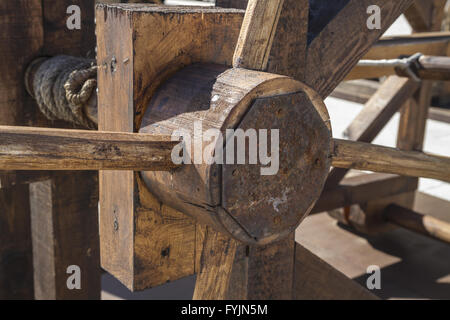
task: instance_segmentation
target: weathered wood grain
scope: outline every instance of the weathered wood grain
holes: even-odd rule
[[[364,59],[374,60],[387,59],[395,59],[404,56],[410,56],[419,52],[425,55],[433,55],[437,56],[446,54],[450,39],[450,34],[447,32],[436,33],[438,32],[425,32],[416,34],[402,36],[384,37],[371,48],[363,58]],[[394,68],[384,67],[375,67],[356,66],[352,70],[346,77],[346,80],[370,78],[374,78],[396,74],[396,70]]]
[[[450,157],[434,156],[420,152],[414,151],[404,151],[397,149],[365,143],[334,139],[335,146],[332,155],[332,165],[336,167],[341,168],[364,170],[387,173],[397,174],[415,177],[422,177],[446,181],[450,181]]]
[[[344,135],[350,140],[365,142],[372,142],[392,117],[415,92],[419,88],[419,84],[414,80],[406,78],[402,78],[395,76],[391,76],[383,83],[375,94],[369,100],[362,110],[345,130]],[[329,175],[326,186],[329,188],[337,186],[349,170],[334,168]]]
[[[65,172],[59,173],[47,181],[31,183],[30,187],[32,239],[33,239],[33,251],[35,298],[39,300],[70,299],[100,299],[100,276],[98,226],[98,186],[97,173],[87,171],[82,173]],[[73,265],[79,266],[81,271],[81,290],[69,290],[67,286],[67,279],[71,274],[67,274],[67,268]]]
[[[378,298],[366,289],[343,274],[301,245],[298,243],[295,244],[295,278],[294,283],[293,298],[297,300],[377,300]]]
[[[238,68],[238,67],[262,71],[266,70],[269,57],[272,47],[273,40],[276,32],[279,19],[283,6],[283,0],[250,0],[247,7],[233,59],[233,67]]]
[[[100,269],[98,265],[99,254],[98,247],[98,232],[96,220],[98,196],[98,181],[96,173],[78,172],[61,172],[52,174],[49,184],[53,187],[44,187],[45,182],[36,183],[40,192],[34,192],[30,195],[31,201],[31,209],[35,212],[46,211],[41,215],[43,224],[49,223],[52,227],[45,229],[49,233],[45,235],[41,232],[42,239],[48,239],[47,243],[39,243],[44,248],[53,247],[55,243],[61,246],[61,250],[55,249],[53,258],[49,256],[49,251],[41,250],[33,251],[33,261],[46,261],[41,273],[35,268],[34,280],[36,289],[35,297],[46,299],[69,299],[73,298],[86,299],[90,298],[95,299],[100,299]],[[95,57],[95,43],[94,0],[64,0],[60,1],[42,0],[42,11],[43,43],[39,56],[50,56],[61,54],[86,57]],[[82,275],[83,287],[81,291],[68,293],[66,284],[67,274],[61,275],[66,269],[65,263],[78,264],[72,260],[78,260],[82,267]],[[51,122],[38,120],[42,116],[37,107],[28,109],[34,117],[31,125],[47,127],[73,128],[72,124],[60,121]],[[67,8],[72,5],[78,5],[81,10],[81,29],[69,30],[66,25],[68,16]],[[53,203],[50,207],[41,207],[45,200],[41,199],[52,199]],[[56,270],[53,274],[47,272],[45,265],[50,270]],[[62,219],[67,215],[67,223]],[[38,289],[47,287],[49,291]],[[78,219],[75,224],[71,219]],[[45,286],[49,283],[55,286]],[[57,202],[60,198],[64,202]],[[23,82],[23,74],[21,80]]]
[[[325,189],[310,214],[328,211],[357,204],[362,204],[367,202],[376,200],[405,193],[409,193],[415,191],[417,187],[417,182],[415,178],[379,173],[373,173],[369,174],[363,174],[358,176],[346,178],[337,186],[331,189]]]
[[[216,140],[213,145],[202,143],[202,161],[197,162],[193,143],[186,151],[192,165],[183,167],[172,172],[143,172],[142,176],[148,187],[160,201],[196,218],[200,222],[214,227],[244,242],[263,244],[278,240],[292,232],[317,198],[322,187],[321,183],[328,173],[328,151],[330,140],[329,118],[323,102],[302,84],[287,77],[238,68],[226,70],[219,65],[201,65],[186,67],[165,83],[157,92],[146,112],[140,132],[154,134],[169,134],[177,130],[182,130],[192,137],[200,136],[195,127],[200,122],[203,126],[197,129],[204,133],[211,129],[219,130],[226,141]],[[242,129],[244,133],[249,129],[279,130],[279,145],[284,151],[280,153],[278,173],[263,175],[260,170],[266,166],[257,161],[256,165],[239,165],[235,153],[232,159],[226,159],[226,148],[230,146],[230,139],[240,141],[233,136],[229,137],[226,129]],[[222,150],[224,157],[218,164],[215,160],[216,153],[207,150]],[[291,146],[295,140],[295,148]]]
[[[325,99],[334,89],[347,75],[370,48],[381,36],[384,32],[412,2],[412,0],[351,0],[338,14],[321,32],[313,41],[308,48],[306,71],[307,78],[304,82],[314,89]],[[366,26],[366,22],[368,18],[366,11],[370,5],[377,5],[381,8],[382,26],[380,30],[369,30]],[[341,45],[345,43],[345,48]]]
[[[7,170],[136,170],[169,170],[175,166],[171,158],[172,149],[179,142],[171,140],[171,136],[156,136],[141,134],[104,132],[81,130],[53,129],[25,127],[0,126],[0,169]]]
[[[248,0],[216,0],[216,5],[217,7],[228,8],[245,9],[247,8]]]
[[[34,295],[33,286],[33,271],[32,254],[31,235],[30,212],[29,194],[28,185],[19,185],[13,187],[0,189],[0,207],[1,211],[0,218],[0,299],[4,300],[15,299],[33,299]]]

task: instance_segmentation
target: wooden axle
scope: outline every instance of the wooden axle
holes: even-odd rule
[[[151,135],[141,134],[91,131],[85,130],[56,129],[23,127],[0,126],[0,169],[5,170],[169,170],[175,167],[171,159],[171,151],[178,141],[172,141],[170,136]]]
[[[420,152],[410,151],[404,151],[392,148],[365,143],[336,139],[334,139],[334,149],[332,155],[332,166],[340,168],[353,169],[396,174],[408,176],[430,178],[445,181],[450,181],[450,157],[434,156]]]
[[[312,89],[288,77],[237,68],[230,69],[221,66],[197,64],[183,69],[169,80],[156,92],[145,113],[140,132],[154,134],[171,134],[176,130],[183,130],[199,142],[210,129],[218,129],[226,141],[214,141],[211,148],[210,138],[204,141],[200,151],[205,156],[201,163],[183,166],[172,172],[141,172],[142,177],[150,191],[163,203],[193,217],[198,221],[230,235],[244,243],[265,244],[278,240],[293,232],[305,216],[310,212],[322,189],[330,167],[331,130],[328,114],[322,100]],[[261,175],[262,164],[249,165],[247,150],[245,156],[247,166],[238,164],[236,152],[230,162],[226,158],[223,165],[214,161],[219,149],[224,156],[231,147],[230,142],[234,140],[236,149],[239,139],[226,133],[231,129],[240,129],[244,131],[279,130],[279,169],[272,175]],[[192,146],[186,151],[194,164],[196,153]],[[200,133],[195,127],[196,122],[201,124]]]
[[[384,217],[390,222],[396,225],[416,233],[419,233],[428,237],[448,243],[450,243],[450,223],[441,220],[428,215],[423,215],[406,208],[394,204],[387,207],[384,212]]]

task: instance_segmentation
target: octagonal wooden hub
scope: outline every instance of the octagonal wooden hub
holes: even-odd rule
[[[242,69],[229,69],[216,65],[192,65],[182,70],[164,84],[153,97],[146,111],[140,132],[164,134],[171,134],[177,129],[191,134],[191,147],[186,150],[193,163],[195,152],[194,147],[198,137],[212,129],[221,132],[224,139],[215,141],[216,145],[202,143],[202,163],[187,164],[172,172],[142,172],[142,177],[150,191],[163,203],[189,215],[204,223],[229,234],[240,241],[251,244],[266,244],[280,239],[292,232],[309,212],[320,194],[330,167],[331,130],[326,109],[321,99],[308,87],[287,77]],[[257,140],[256,150],[250,147],[255,145],[247,135],[245,142],[245,164],[239,164],[236,151],[232,162],[226,156],[232,138],[237,151],[238,139],[228,133],[231,129],[242,129],[244,133],[256,132]],[[249,151],[258,152],[256,164],[250,164]],[[215,163],[217,150],[222,150],[224,163]],[[270,157],[272,163],[261,161],[261,155]],[[194,125],[201,122],[201,132]],[[268,141],[267,146],[263,144],[264,138]]]

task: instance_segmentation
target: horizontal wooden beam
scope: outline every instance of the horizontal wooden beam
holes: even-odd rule
[[[398,149],[365,143],[338,139],[334,139],[334,149],[332,155],[332,166],[340,168],[363,170],[396,174],[415,177],[421,177],[435,179],[450,182],[450,158],[441,156],[436,156],[414,151],[403,151]]]
[[[365,203],[370,201],[415,191],[417,187],[417,182],[415,178],[401,176],[381,173],[370,173],[346,178],[336,187],[332,189],[328,189],[324,190],[320,198],[311,212],[311,214],[319,213],[353,205]]]
[[[335,90],[331,95],[331,97],[345,100],[357,103],[363,104],[367,103],[370,98],[375,94],[380,87],[381,84],[379,82],[371,80],[359,79],[361,80],[353,80],[342,82]],[[436,107],[429,107],[428,117],[429,119],[441,122],[450,123],[450,110]]]
[[[395,59],[404,56],[410,56],[419,52],[425,55],[436,56],[446,55],[450,41],[450,32],[442,32],[440,33],[432,32],[430,33],[422,33],[404,36],[386,37],[378,41],[368,52],[362,59],[368,60]],[[396,74],[394,68],[384,67],[369,67],[357,66],[346,76],[345,80],[350,80],[372,78],[377,78],[386,75],[391,75]]]
[[[77,130],[22,127],[0,126],[0,170],[132,170],[136,171],[145,170],[169,170],[175,167],[171,159],[171,151],[178,142],[172,141],[170,136],[159,136],[143,134],[106,132]]]
[[[436,218],[429,215],[424,215],[394,204],[387,207],[384,212],[384,217],[390,222],[396,225],[404,228],[416,233],[419,233],[428,237],[448,243],[450,243],[450,223]]]
[[[372,96],[363,109],[352,122],[345,131],[345,136],[350,140],[365,142],[372,142],[392,117],[417,90],[419,87],[419,83],[413,80],[406,78],[402,78],[395,76],[391,76],[382,84],[377,92]],[[349,170],[344,169],[334,168],[330,173],[326,183],[327,187],[338,185]]]

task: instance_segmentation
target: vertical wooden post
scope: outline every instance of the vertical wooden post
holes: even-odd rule
[[[98,240],[98,180],[92,178],[97,173],[87,172],[66,172],[56,174],[49,180],[30,184],[33,251],[35,295],[35,299],[100,299],[100,280]],[[80,278],[81,288],[70,290],[67,285],[67,280],[72,273],[67,273],[68,266],[76,266],[80,268]]]
[[[2,31],[1,35],[0,58],[1,58],[0,69],[1,76],[0,81],[0,125],[27,125],[30,112],[29,110],[33,105],[32,99],[27,94],[23,84],[23,75],[27,65],[41,50],[43,43],[42,12],[41,0],[20,0],[16,1],[0,1],[0,27]],[[22,185],[14,186],[16,181],[11,181],[10,176],[14,177],[14,173],[0,172],[0,299],[28,299],[33,297],[33,278],[29,205],[28,198],[28,185]]]
[[[208,228],[206,234],[201,262],[201,268],[197,278],[194,299],[199,300],[209,300],[213,299],[222,300],[264,300],[284,300],[293,298],[293,294],[295,243],[294,234],[282,241],[261,247],[243,245],[232,239]]]
[[[100,276],[98,226],[98,174],[94,172],[55,172],[50,174],[50,180],[32,183],[30,198],[31,206],[35,295],[35,299],[100,299]],[[64,0],[58,1],[42,0],[44,40],[41,54],[47,56],[62,54],[84,57],[95,57],[95,35],[94,12],[95,0]],[[70,274],[65,273],[69,265],[78,265],[81,270],[81,290],[68,290],[66,282]],[[74,4],[80,7],[81,21],[80,29],[69,30],[66,24],[68,18],[67,9]],[[60,122],[53,123],[52,127],[73,128],[71,124]]]
[[[241,244],[230,238],[208,228],[204,240],[199,272],[193,299],[241,299],[256,300],[265,299],[276,300],[293,298],[295,247],[294,234],[281,241],[260,247]],[[265,1],[251,1],[248,7],[234,57],[234,66],[262,70],[292,76],[299,80],[303,80],[306,57],[306,46],[308,25],[307,21],[309,4],[307,0],[299,0],[272,1],[272,19],[261,19],[259,6],[263,6]],[[266,34],[258,34],[260,38],[248,37],[252,32],[252,28],[263,29],[260,25],[265,25]],[[253,51],[255,45],[260,46],[259,50]],[[260,55],[254,55],[255,51],[264,54]]]

